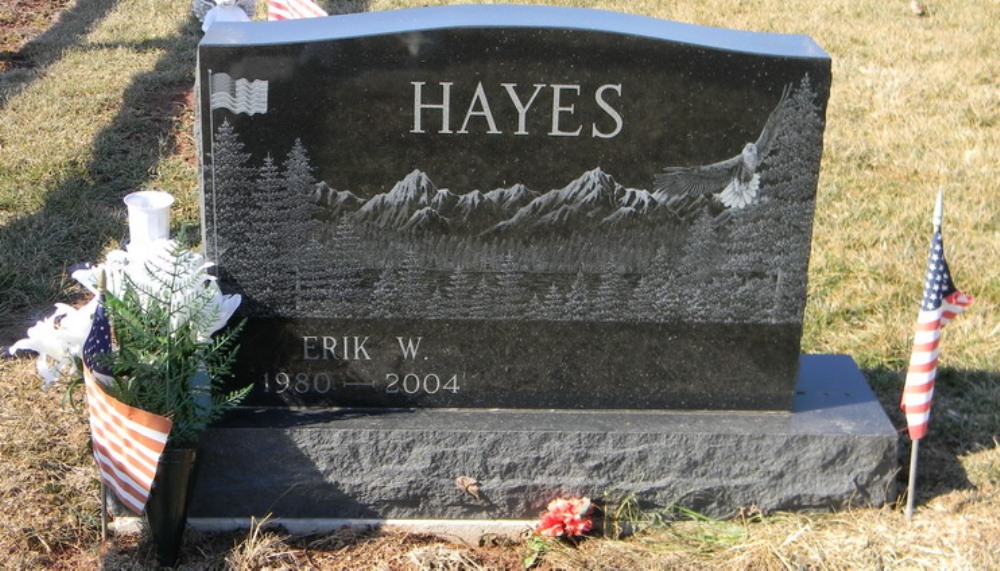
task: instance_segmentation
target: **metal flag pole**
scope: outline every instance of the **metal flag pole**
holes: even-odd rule
[[[908,522],[912,521],[914,510],[914,502],[916,493],[916,478],[917,472],[919,444],[920,439],[911,440],[911,452],[907,498],[907,502],[905,514]]]
[[[209,127],[210,131],[209,138],[209,153],[211,157],[211,176],[212,210],[213,248],[215,250],[210,254],[212,261],[216,264],[220,263],[218,248],[218,225],[216,205],[217,196],[215,164],[214,138],[215,134],[214,125],[214,109],[212,98],[214,94],[213,75],[212,69],[208,69],[209,115]]]
[[[107,539],[107,528],[108,520],[107,516],[108,512],[106,483],[104,481],[102,477],[100,483],[101,507],[101,540],[103,544]]]
[[[913,439],[911,442],[911,454],[909,471],[907,501],[905,515],[908,522],[912,521],[916,492],[916,480],[918,468],[919,439]],[[943,217],[943,187],[938,194],[933,217],[933,221],[935,234],[940,231]]]
[[[101,504],[100,508],[101,528],[101,539],[102,543],[106,543],[107,537],[108,511],[106,482],[100,476],[100,498]],[[105,290],[106,286],[106,273],[102,270],[98,276],[97,291],[99,300]]]

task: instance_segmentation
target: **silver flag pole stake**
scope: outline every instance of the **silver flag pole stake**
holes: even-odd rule
[[[101,510],[101,540],[103,544],[107,539],[107,527],[108,519],[107,515],[108,511],[107,506],[107,494],[106,485],[102,477],[100,484]]]

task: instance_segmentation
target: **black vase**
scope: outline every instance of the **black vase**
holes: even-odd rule
[[[160,566],[173,567],[177,562],[182,544],[197,466],[197,455],[195,449],[166,449],[161,456],[151,492],[146,505],[146,516],[149,529],[156,549],[157,559]]]

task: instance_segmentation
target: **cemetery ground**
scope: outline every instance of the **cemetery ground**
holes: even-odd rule
[[[939,187],[946,191],[944,233],[956,285],[978,299],[946,329],[929,435],[922,445],[914,521],[903,518],[909,439],[900,435],[899,503],[879,508],[852,506],[830,513],[763,513],[750,505],[723,522],[668,506],[639,512],[627,490],[592,490],[592,498],[611,500],[606,511],[635,532],[617,539],[611,528],[574,545],[554,543],[536,559],[540,569],[673,569],[677,568],[790,569],[1000,569],[1000,281],[997,274],[1000,228],[996,206],[1000,59],[994,45],[1000,31],[1000,5],[994,0],[928,2],[929,15],[917,18],[904,0],[762,0],[758,2],[580,0],[548,3],[611,9],[701,25],[810,35],[833,57],[833,82],[817,201],[803,352],[850,354],[858,361],[895,426],[905,426],[898,405],[922,284],[934,197]],[[0,7],[0,344],[9,345],[56,303],[80,301],[84,294],[68,277],[71,264],[96,260],[125,237],[122,197],[130,191],[154,187],[177,196],[176,225],[189,236],[197,236],[199,221],[192,88],[199,31],[187,0],[18,0]],[[0,359],[0,567],[16,569],[144,569],[153,565],[150,551],[138,536],[113,536],[100,543],[98,486],[80,394],[40,390],[33,359]],[[423,535],[349,531],[298,538],[263,526],[244,532],[208,535],[189,532],[182,568],[453,569],[518,569],[539,543],[486,537],[478,544],[458,544]],[[382,0],[320,0],[331,13],[457,2]]]

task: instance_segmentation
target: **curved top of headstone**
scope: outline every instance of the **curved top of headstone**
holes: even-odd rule
[[[201,42],[202,46],[249,45],[269,45],[306,42],[453,28],[550,28],[624,34],[672,41],[724,50],[787,57],[830,58],[809,36],[740,31],[673,22],[654,18],[593,9],[546,6],[482,5],[461,5],[393,10],[320,18],[248,23],[226,22],[212,26]]]

